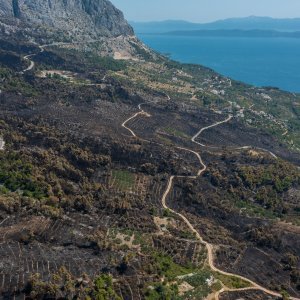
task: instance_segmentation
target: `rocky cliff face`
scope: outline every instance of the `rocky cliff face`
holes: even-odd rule
[[[65,32],[71,37],[77,39],[87,38],[94,39],[105,36],[109,37],[126,36],[130,36],[134,34],[131,27],[124,18],[123,13],[112,5],[108,0],[0,0],[0,21],[7,19],[13,20],[19,24],[29,24],[38,27],[47,27],[52,30],[57,30]]]

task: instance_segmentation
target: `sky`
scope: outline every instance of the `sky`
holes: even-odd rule
[[[185,20],[199,23],[234,17],[261,16],[268,16],[276,18],[293,18],[300,17],[300,0],[184,0],[110,0],[114,5],[123,11],[127,20],[132,21],[149,21],[172,20]]]

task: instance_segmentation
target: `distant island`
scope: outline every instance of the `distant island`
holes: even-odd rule
[[[291,32],[295,32],[300,31],[300,18],[288,19],[278,19],[267,17],[261,17],[252,16],[244,18],[232,18],[223,20],[219,20],[214,22],[208,23],[195,23],[179,20],[171,20],[155,22],[130,22],[134,29],[136,33],[163,33],[175,31],[217,30],[257,30],[270,31]]]
[[[284,37],[291,38],[300,38],[300,31],[292,32],[283,32],[272,30],[192,30],[186,31],[188,30],[183,30],[181,31],[173,31],[164,33],[160,33],[163,35],[186,36],[190,36],[213,37],[247,37],[251,38],[251,37],[255,38],[259,37],[268,38],[280,38]]]

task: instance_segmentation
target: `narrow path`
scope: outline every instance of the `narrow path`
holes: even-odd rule
[[[287,129],[282,135],[282,136],[286,136],[287,135],[289,131]]]
[[[0,137],[0,151],[1,151],[5,150],[5,142],[3,138],[4,137]]]
[[[217,268],[214,263],[214,256],[213,245],[205,241],[199,233],[194,227],[188,219],[182,214],[172,209],[167,205],[166,201],[168,196],[170,192],[173,187],[174,179],[179,178],[196,179],[200,176],[206,171],[207,167],[203,161],[201,155],[197,152],[186,148],[176,147],[176,149],[187,151],[196,155],[200,163],[201,167],[195,176],[182,176],[172,175],[169,179],[166,189],[162,197],[161,201],[163,208],[168,210],[182,219],[200,242],[205,245],[207,250],[208,256],[208,263],[212,271],[214,271],[226,276],[229,276],[237,278],[247,282],[253,286],[241,289],[233,289],[223,288],[215,294],[216,300],[218,300],[220,295],[224,292],[244,291],[251,290],[259,290],[270,295],[277,297],[282,298],[281,294],[270,290],[261,286],[253,281],[245,277],[235,274],[223,271]],[[196,141],[196,140],[204,131],[228,122],[234,117],[230,116],[224,120],[203,128],[194,136],[190,139],[196,144],[202,146],[204,145]],[[137,137],[133,130],[126,126],[127,123],[139,115],[147,115],[148,117],[151,116],[142,109],[141,110],[141,103],[138,107],[140,110],[140,112],[136,113],[131,117],[126,120],[121,126],[125,128],[131,133],[133,137]],[[251,148],[251,146],[246,146],[239,149],[244,149]],[[299,298],[290,297],[291,300],[300,300]],[[271,154],[268,150],[260,149],[270,153]]]

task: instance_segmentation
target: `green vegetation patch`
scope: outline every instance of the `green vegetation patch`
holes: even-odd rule
[[[243,179],[247,185],[251,188],[256,188],[260,186],[265,186],[270,185],[274,187],[276,191],[280,193],[285,191],[289,189],[294,183],[300,183],[300,172],[294,167],[287,163],[283,161],[277,161],[277,163],[266,166],[263,165],[254,167],[250,166],[245,166],[240,168],[240,174]]]
[[[66,268],[62,267],[56,273],[52,274],[50,281],[42,281],[40,274],[35,274],[30,278],[26,293],[33,299],[41,299],[47,294],[47,298],[56,299],[82,299],[89,300],[93,299],[98,300],[121,300],[121,299],[114,290],[112,276],[105,274],[100,275],[93,280],[83,273],[82,279],[76,279]]]
[[[115,181],[117,186],[122,190],[128,190],[134,187],[135,181],[135,179],[134,174],[126,170],[113,170],[112,172],[112,176]]]
[[[246,209],[255,214],[270,218],[279,217],[298,215],[296,204],[290,203],[284,200],[286,196],[284,195],[292,188],[299,189],[300,179],[300,173],[297,168],[283,161],[278,160],[276,163],[268,165],[248,166],[240,167],[238,171],[246,187],[256,192],[255,194],[254,200],[260,207],[249,202],[245,207]]]
[[[174,300],[199,299],[203,299],[212,293],[218,291],[222,288],[222,284],[231,289],[245,288],[250,286],[248,283],[236,277],[223,275],[209,270],[210,269],[195,270],[179,267],[175,267],[166,256],[164,258],[159,254],[155,257],[159,257],[158,260],[164,267],[166,266],[172,270],[171,277],[165,275],[169,273],[164,271],[164,274],[168,280],[163,283],[152,284],[145,292],[146,299],[170,299]],[[180,287],[181,283],[186,283],[194,288],[188,291],[183,295],[179,295]],[[179,275],[175,276],[175,274],[179,274],[180,272],[182,276]]]
[[[0,183],[7,189],[13,192],[19,191],[23,193],[24,196],[40,199],[48,197],[47,186],[40,183],[38,179],[34,177],[33,167],[30,163],[23,161],[21,157],[17,153],[11,152],[13,153],[0,153]]]
[[[247,282],[237,277],[233,276],[229,276],[218,273],[214,273],[214,277],[222,282],[224,285],[230,289],[237,289],[246,288],[251,286],[250,283]]]
[[[92,294],[92,299],[101,300],[111,299],[116,300],[121,300],[121,299],[114,290],[113,285],[112,277],[109,275],[105,275],[105,274],[98,277],[94,280],[95,290]]]
[[[155,273],[161,276],[165,276],[168,280],[173,280],[177,277],[181,275],[183,275],[191,273],[195,271],[195,268],[194,268],[190,266],[182,266],[175,263],[170,256],[161,253],[155,252],[154,252],[152,256],[154,260],[153,263],[153,267],[155,271],[156,269]]]
[[[120,60],[116,60],[110,57],[105,57],[97,55],[90,53],[86,58],[90,64],[95,66],[96,68],[97,66],[100,67],[102,69],[109,71],[118,71],[125,70],[127,67],[127,63],[124,61]]]
[[[189,298],[187,299],[203,299],[209,295],[212,291],[212,289],[208,286],[207,281],[207,279],[210,279],[212,275],[208,270],[202,270],[198,272],[195,275],[184,278],[185,283],[186,282],[195,288],[192,292],[188,292]],[[185,295],[182,299],[186,299]]]
[[[148,300],[172,300],[179,299],[178,296],[178,286],[175,284],[169,286],[161,283],[157,283],[159,284],[156,284],[147,289],[147,290],[145,293],[145,299]]]
[[[249,201],[241,200],[240,198],[236,197],[232,200],[234,200],[234,203],[237,208],[244,209],[246,210],[248,215],[255,216],[259,216],[264,217],[270,219],[274,219],[278,217],[278,216],[274,211],[270,210],[267,209],[261,206],[256,204]]]
[[[177,137],[185,138],[189,138],[189,136],[183,132],[177,129],[169,127],[163,129],[168,133],[173,135]]]
[[[227,106],[228,106],[228,102],[220,97],[210,93],[206,92],[198,91],[196,94],[197,99],[199,99],[202,103],[204,107],[214,107],[223,108]]]
[[[234,173],[231,180],[237,185],[235,187],[228,185],[229,182],[222,172],[219,170],[213,174],[212,179],[213,185],[215,182],[218,187],[222,187],[226,186],[228,190],[228,199],[234,203],[235,207],[244,210],[249,215],[262,217],[271,219],[280,218],[285,218],[294,223],[299,215],[299,205],[295,197],[300,187],[300,172],[296,167],[285,161],[279,159],[270,163],[266,163],[258,161],[248,165],[238,165],[234,167]],[[242,183],[244,190],[240,186]]]
[[[142,58],[148,61],[152,59],[152,55],[144,49],[135,43],[133,42],[129,42],[131,46],[135,49],[137,55],[138,55]]]
[[[0,66],[0,75],[1,89],[5,91],[17,93],[21,93],[23,95],[27,97],[33,97],[38,95],[38,91],[31,85],[29,83],[25,82],[21,76],[15,76],[15,74],[10,70],[6,68],[1,68]]]

